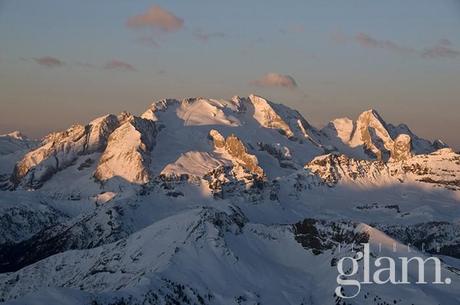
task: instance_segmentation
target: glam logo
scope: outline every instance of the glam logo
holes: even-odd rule
[[[397,279],[396,259],[385,256],[376,257],[370,253],[370,245],[367,243],[362,243],[363,251],[358,251],[354,257],[342,257],[337,263],[337,269],[339,274],[337,277],[337,286],[335,290],[335,294],[340,297],[349,299],[358,296],[361,290],[361,285],[370,284],[376,284],[380,285],[389,283],[396,285],[412,284],[409,280],[409,266],[417,267],[417,280],[414,284],[435,284],[442,285],[452,283],[450,278],[441,279],[441,262],[439,258],[435,257],[430,257],[424,258],[415,256],[407,257],[397,257],[400,267],[399,271],[401,275],[399,279]],[[427,278],[432,278],[432,276],[425,276],[425,266],[434,266],[434,281],[428,283]],[[361,281],[352,278],[358,274],[360,266],[359,262],[362,262],[363,273],[363,277]],[[344,295],[344,288],[348,286],[355,287],[355,293],[350,295]],[[371,265],[371,257],[373,261]],[[373,272],[371,277],[371,270]]]

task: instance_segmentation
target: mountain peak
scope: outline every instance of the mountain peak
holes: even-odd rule
[[[150,152],[154,145],[156,133],[156,127],[152,121],[130,115],[128,119],[111,133],[108,139],[107,145],[100,159],[94,175],[97,180],[104,182],[115,177],[121,178],[131,183],[140,184],[147,183],[151,177],[148,168],[150,161]]]
[[[22,156],[10,177],[15,186],[39,188],[57,173],[74,171],[82,177],[95,177],[96,181],[103,182],[119,177],[131,183],[144,184],[163,172],[170,172],[176,169],[189,169],[185,163],[203,160],[216,160],[213,164],[222,164],[221,156],[214,156],[208,142],[208,135],[212,129],[224,136],[215,138],[217,142],[229,143],[229,149],[245,151],[238,157],[245,160],[238,162],[260,176],[265,175],[271,179],[301,167],[313,158],[326,152],[336,151],[358,159],[375,159],[396,161],[410,158],[412,154],[429,153],[437,149],[431,142],[416,137],[403,125],[396,127],[386,123],[375,109],[364,111],[356,121],[348,119],[336,119],[320,131],[309,124],[299,112],[281,104],[274,103],[258,95],[252,94],[247,97],[234,96],[231,100],[202,98],[164,99],[156,101],[139,117],[125,111],[117,115],[109,114],[95,119],[86,125],[75,125],[64,131],[52,133],[43,139],[41,146]],[[436,142],[437,147],[442,148],[444,143]],[[13,137],[21,137],[20,133],[14,133]],[[199,170],[190,172],[204,172]]]
[[[369,108],[368,110],[363,111],[363,113],[370,113],[377,116],[380,116],[379,112],[377,110],[373,108]]]
[[[28,139],[22,132],[18,131],[15,131],[8,133],[0,136],[4,137],[8,137],[19,140],[24,140]]]
[[[333,120],[321,130],[328,138],[323,144],[327,144],[353,157],[361,159],[380,159],[385,161],[390,159],[394,160],[407,159],[411,153],[418,154],[427,154],[445,146],[440,142],[432,143],[427,140],[417,137],[409,128],[406,124],[400,124],[396,126],[391,124],[387,124],[377,110],[371,108],[361,113],[355,121],[345,118]]]
[[[261,99],[267,101],[265,98],[259,95],[251,93],[251,94],[247,97],[251,100]]]
[[[378,111],[372,108],[361,113],[358,118],[358,122],[360,120],[366,120],[368,121],[372,119],[376,119],[381,125],[386,126],[386,122],[384,121],[382,117]]]
[[[293,137],[294,134],[289,126],[278,114],[273,108],[271,103],[265,99],[259,96],[251,94],[248,98],[254,107],[254,113],[253,117],[264,127],[270,128],[277,129],[289,138]]]

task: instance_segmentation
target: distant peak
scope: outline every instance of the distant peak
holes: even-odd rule
[[[153,101],[151,105],[161,104],[164,103],[168,103],[166,104],[171,103],[179,101],[178,100],[174,98],[161,98],[163,99],[155,100]]]
[[[160,111],[164,110],[169,107],[168,106],[176,104],[179,104],[179,100],[172,98],[163,98],[165,99],[155,100],[153,101],[148,109],[154,111],[160,110]]]
[[[339,117],[341,118],[336,118],[329,122],[330,123],[334,123],[332,124],[345,122],[347,123],[351,123],[354,121],[348,117]]]
[[[449,148],[448,145],[441,140],[439,139],[435,139],[432,144],[434,148],[438,150],[441,149]]]
[[[14,131],[12,132],[11,132],[7,134],[3,135],[4,136],[8,136],[8,137],[16,139],[21,140],[27,139],[28,138],[19,131]]]
[[[365,120],[366,121],[371,120],[369,119],[374,118],[377,120],[384,126],[386,126],[386,122],[384,121],[382,117],[377,110],[371,108],[371,109],[365,111],[360,114],[358,120],[359,121]]]
[[[118,120],[120,121],[124,121],[132,119],[133,115],[129,112],[125,111],[122,111],[118,116]]]
[[[409,130],[409,128],[407,124],[401,123],[398,125],[398,128],[400,128],[404,129]]]
[[[250,94],[249,97],[250,100],[262,100],[267,101],[264,97],[254,94]]]
[[[375,116],[380,118],[381,117],[379,113],[376,109],[370,108],[372,109],[369,109],[363,112],[362,114],[367,114]]]

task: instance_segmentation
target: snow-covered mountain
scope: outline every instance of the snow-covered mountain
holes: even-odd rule
[[[438,149],[447,147],[442,141],[438,140],[433,142],[420,138],[413,133],[406,124],[401,124],[397,126],[386,123],[376,110],[372,109],[360,114],[356,121],[346,118],[341,118],[333,120],[320,131],[329,138],[326,142],[333,146],[338,150],[350,156],[362,159],[372,159],[383,160],[394,159],[398,160],[410,158],[411,154],[427,154],[433,152]]]
[[[322,129],[315,128],[297,111],[254,95],[226,100],[191,98],[182,100],[168,99],[155,102],[139,116],[125,112],[98,118],[85,125],[79,125],[46,136],[40,144],[12,135],[0,137],[0,157],[14,155],[4,171],[0,194],[0,299],[13,304],[305,304],[457,304],[460,300],[460,245],[458,233],[460,214],[460,156],[440,141],[431,142],[418,137],[405,125],[390,125],[374,110],[364,111],[355,122],[346,118],[334,120]],[[438,255],[443,259],[442,274],[452,279],[451,285],[364,285],[359,297],[347,301],[335,295],[338,258],[353,255],[353,246],[361,242],[368,242],[389,257],[403,256],[407,243],[414,248],[410,255]],[[412,278],[417,270],[410,269],[409,273]]]
[[[9,177],[17,161],[20,160],[25,153],[35,147],[38,143],[36,141],[29,139],[18,131],[3,135],[0,135],[0,189],[8,184]]]
[[[438,187],[456,190],[460,190],[460,156],[448,148],[444,148],[427,155],[419,155],[408,158],[401,162],[392,160],[386,163],[381,161],[357,160],[344,155],[330,154],[317,157],[304,166],[319,176],[327,185],[331,186],[338,183],[347,183],[368,185],[377,184],[402,183],[426,183]]]

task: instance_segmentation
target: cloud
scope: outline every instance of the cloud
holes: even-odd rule
[[[362,48],[377,49],[383,49],[403,54],[409,54],[429,59],[436,58],[450,58],[452,59],[460,57],[460,50],[453,47],[453,45],[451,41],[445,38],[438,41],[435,45],[426,47],[422,49],[417,49],[401,45],[389,40],[383,40],[377,39],[365,33],[358,33],[352,40],[359,44]],[[345,35],[342,34],[333,36],[333,40],[340,43],[345,43],[351,41]]]
[[[441,39],[436,45],[424,49],[421,54],[423,58],[456,58],[460,56],[460,51],[452,47],[452,43],[447,39]]]
[[[216,32],[206,33],[200,30],[196,31],[195,31],[193,35],[198,40],[205,43],[209,41],[209,39],[216,38],[225,38],[226,36],[226,34],[222,32]]]
[[[130,64],[119,60],[113,59],[105,64],[103,67],[105,69],[113,70],[128,71],[136,71],[135,67],[134,66]]]
[[[45,67],[51,68],[56,67],[67,65],[71,67],[78,67],[86,69],[108,70],[131,71],[137,71],[137,69],[131,64],[117,59],[113,59],[108,61],[104,64],[96,64],[85,61],[77,61],[69,63],[66,63],[58,59],[53,57],[45,56],[46,57],[33,58],[29,59],[21,57],[20,56],[20,60],[27,61],[31,60]]]
[[[170,12],[163,9],[157,5],[151,7],[145,12],[141,14],[128,18],[126,25],[132,28],[150,28],[159,30],[165,32],[173,32],[177,31],[183,27],[184,20],[176,16]]]
[[[412,48],[402,46],[396,43],[389,40],[381,40],[374,38],[369,35],[365,33],[358,33],[355,37],[355,41],[361,46],[365,48],[379,48],[397,52],[402,53],[415,53],[416,51]]]
[[[57,67],[65,65],[66,64],[62,61],[54,57],[46,56],[45,57],[35,58],[32,59],[38,64],[42,66],[50,68]]]
[[[297,87],[297,84],[293,77],[288,75],[284,75],[277,73],[275,73],[271,72],[273,73],[268,73],[261,77],[260,79],[256,80],[250,82],[250,84],[263,87],[282,87],[286,88],[293,89]]]

